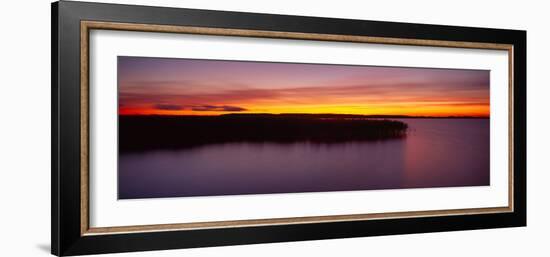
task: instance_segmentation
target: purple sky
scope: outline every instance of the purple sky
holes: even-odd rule
[[[393,114],[442,116],[443,115],[466,115],[489,116],[489,70],[469,70],[333,65],[231,61],[138,57],[118,57],[119,106],[121,114],[217,114],[230,112],[315,113]]]

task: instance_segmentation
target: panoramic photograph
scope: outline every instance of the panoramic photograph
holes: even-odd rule
[[[490,186],[490,131],[490,70],[394,67],[354,65],[269,62],[118,56],[118,199],[128,199],[291,193],[485,186]]]

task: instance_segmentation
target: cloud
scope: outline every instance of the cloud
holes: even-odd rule
[[[170,104],[154,104],[153,107],[157,110],[178,111],[182,110],[205,111],[215,111],[230,112],[234,112],[247,111],[247,109],[245,108],[240,107],[236,106],[220,105],[190,105]]]
[[[248,82],[234,83],[230,81],[224,84],[209,80],[201,81],[192,80],[184,81],[161,80],[121,84],[119,95],[119,103],[129,107],[136,106],[147,106],[158,110],[173,111],[184,110],[222,112],[239,112],[248,110],[239,106],[249,106],[254,111],[266,106],[335,105],[363,104],[388,106],[392,105],[407,106],[417,105],[432,106],[448,106],[489,105],[489,71],[440,70],[420,69],[412,71],[392,69],[382,74],[347,77],[308,84],[304,83],[290,84],[282,86],[258,86]]]
[[[190,109],[192,110],[195,111],[218,111],[235,112],[246,111],[247,109],[241,107],[233,106],[228,106],[222,105],[224,106],[205,105],[200,105],[198,106],[194,106]]]
[[[155,109],[160,110],[169,110],[174,111],[181,110],[185,109],[184,106],[175,104],[155,104],[154,107]]]

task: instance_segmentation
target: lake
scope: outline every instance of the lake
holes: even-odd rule
[[[118,171],[119,199],[252,194],[338,191],[469,186],[489,186],[489,119],[398,119],[410,125],[405,138],[324,144],[307,142],[289,143],[236,143],[214,144],[176,150],[172,149],[124,153],[120,153]]]

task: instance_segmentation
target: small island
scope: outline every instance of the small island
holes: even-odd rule
[[[180,116],[152,115],[119,115],[119,151],[126,152],[155,149],[180,149],[212,144],[243,142],[258,143],[262,142],[279,143],[287,143],[306,142],[327,144],[357,141],[370,141],[392,139],[405,137],[408,125],[403,122],[378,116],[337,114],[226,114],[215,116],[200,116],[196,115]]]

